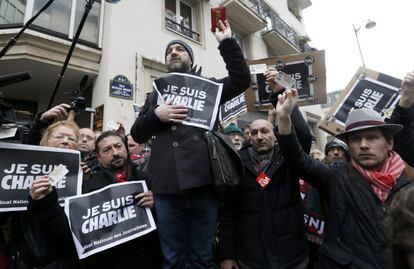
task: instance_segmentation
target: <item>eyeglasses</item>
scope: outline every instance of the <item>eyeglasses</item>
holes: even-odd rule
[[[77,138],[74,136],[66,134],[58,133],[59,134],[52,135],[51,138],[52,139],[56,141],[60,140],[64,140],[62,139],[66,138],[71,142],[75,143],[77,142]]]

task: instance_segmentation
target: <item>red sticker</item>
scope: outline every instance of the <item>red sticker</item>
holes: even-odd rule
[[[258,176],[256,179],[256,181],[262,188],[266,188],[267,186],[271,181],[271,179],[262,171]]]

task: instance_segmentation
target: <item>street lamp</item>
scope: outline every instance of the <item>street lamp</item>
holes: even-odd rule
[[[359,41],[357,32],[360,30],[363,24],[363,22],[357,29],[353,23],[353,27],[354,31],[356,38],[356,39],[358,46],[361,58],[363,65],[364,68],[365,66],[365,65],[361,49]],[[370,29],[376,26],[376,22],[374,21],[368,20],[365,25],[366,30],[367,29]]]

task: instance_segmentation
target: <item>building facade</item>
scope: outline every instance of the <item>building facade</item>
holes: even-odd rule
[[[128,131],[135,118],[133,104],[143,104],[147,93],[152,92],[152,81],[167,71],[164,62],[166,44],[173,39],[182,39],[191,45],[194,51],[196,65],[202,67],[202,74],[207,77],[222,77],[226,75],[224,63],[217,49],[218,44],[210,29],[211,25],[210,7],[225,6],[230,24],[247,60],[265,58],[273,56],[299,53],[311,49],[306,43],[307,37],[302,10],[311,6],[310,0],[133,0],[123,0],[116,4],[111,4],[104,1],[95,1],[53,104],[64,102],[69,103],[79,88],[79,82],[85,73],[90,77],[82,92],[87,106],[98,109],[97,117],[83,111],[77,118],[81,125],[95,128],[110,129],[118,122],[122,122]],[[72,40],[84,11],[85,0],[55,0],[51,5],[20,38],[16,44],[0,61],[0,75],[26,71],[32,72],[31,80],[7,86],[1,88],[5,99],[15,107],[21,118],[46,109]],[[43,0],[0,0],[0,47],[4,45],[47,1]],[[245,116],[245,121],[266,115],[259,112]]]

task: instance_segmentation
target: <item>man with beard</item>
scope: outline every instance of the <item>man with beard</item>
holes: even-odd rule
[[[212,253],[212,246],[216,231],[218,214],[218,200],[212,184],[213,178],[208,151],[207,140],[205,136],[205,129],[182,124],[187,117],[188,109],[181,105],[173,105],[170,101],[158,105],[157,101],[159,97],[157,92],[153,91],[131,129],[131,135],[136,142],[143,143],[152,138],[152,148],[149,166],[149,172],[152,177],[152,189],[154,193],[161,246],[165,261],[163,269],[175,268],[210,269],[214,268]],[[223,84],[220,105],[245,91],[250,86],[250,73],[241,50],[234,38],[228,23],[219,21],[219,28],[216,28],[214,34],[219,44],[218,48],[228,70],[228,77],[210,80]],[[178,72],[200,77],[200,70],[196,71],[193,67],[194,57],[192,48],[185,42],[181,40],[173,40],[167,46],[165,52],[165,61],[169,72]],[[206,92],[206,96],[214,93]]]
[[[333,162],[330,166],[312,159],[300,148],[291,125],[296,122],[291,118],[291,113],[298,99],[298,94],[296,90],[287,90],[283,95],[279,95],[276,111],[279,130],[278,141],[281,148],[286,162],[306,180],[311,184],[318,188],[327,200],[328,227],[324,241],[320,249],[316,268],[389,268],[389,249],[385,226],[390,204],[398,192],[411,185],[407,175],[406,166],[402,159],[393,149],[393,134],[397,133],[402,129],[402,125],[394,124],[386,124],[380,114],[372,109],[366,108],[351,110],[345,124],[345,131],[336,136],[346,142],[349,149],[350,158],[349,162]]]
[[[30,192],[30,199],[28,207],[28,213],[32,215],[44,229],[41,230],[56,240],[53,241],[57,249],[63,245],[72,249],[72,251],[68,251],[58,258],[62,262],[68,267],[63,266],[58,268],[120,268],[133,268],[139,265],[139,268],[152,269],[156,269],[161,268],[162,260],[157,232],[155,231],[135,239],[113,247],[101,252],[97,253],[79,261],[75,251],[68,221],[63,209],[58,203],[56,189],[50,185],[50,180],[48,176],[38,177],[33,183]],[[149,189],[151,188],[148,175],[138,169],[127,160],[127,152],[122,135],[114,131],[106,131],[101,134],[96,141],[96,150],[99,161],[102,168],[97,173],[93,174],[89,180],[83,182],[83,193],[87,193],[104,188],[109,185],[116,183],[132,181],[145,180]],[[153,193],[150,191],[137,194],[134,198],[138,206],[153,208],[154,204]]]
[[[336,138],[334,138],[334,139],[326,144],[325,149],[326,161],[330,163],[331,162],[342,160],[347,161],[349,158],[347,145],[342,141]]]
[[[243,135],[244,143],[246,146],[250,145],[251,141],[251,129],[250,124],[246,124],[242,129],[242,130],[244,134]]]
[[[224,134],[228,135],[232,142],[236,150],[238,151],[242,148],[244,140],[243,137],[243,132],[238,126],[233,123],[231,123],[223,130]]]

